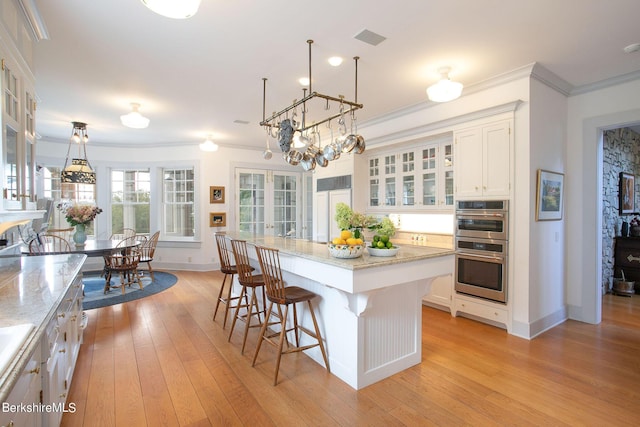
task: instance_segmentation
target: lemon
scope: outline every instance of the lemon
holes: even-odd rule
[[[354,245],[358,244],[357,241],[359,239],[356,239],[352,237],[346,239],[346,244],[350,245]]]
[[[356,244],[358,245],[362,245],[364,243],[363,240],[364,239],[358,238],[356,240]]]
[[[346,240],[352,237],[352,234],[350,230],[342,230],[340,236],[341,239]]]
[[[339,237],[337,237],[333,239],[332,242],[335,245],[343,244],[344,241]]]

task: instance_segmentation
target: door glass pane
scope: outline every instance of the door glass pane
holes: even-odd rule
[[[445,204],[448,206],[453,206],[453,190],[454,186],[453,177],[453,171],[447,171],[445,174]]]
[[[239,210],[238,227],[239,231],[245,231],[263,234],[265,233],[265,175],[262,173],[247,173],[241,172],[239,175],[238,185],[239,203]]]
[[[370,194],[369,205],[372,206],[378,206],[379,204],[379,179],[375,178],[377,179],[371,179],[369,184],[370,188],[369,187]]]
[[[428,173],[423,175],[423,204],[427,206],[435,206],[436,202],[436,177],[435,173]]]
[[[403,192],[402,196],[403,198],[403,206],[413,206],[415,203],[415,193],[414,195],[415,180],[413,174],[408,176],[404,176],[402,184],[403,188],[402,190]]]
[[[296,205],[297,195],[297,177],[288,175],[274,175],[274,203],[273,207],[274,219],[274,234],[281,236],[297,236],[297,209]]]
[[[388,206],[395,206],[396,202],[395,179],[395,177],[389,177],[385,179],[385,204]]]
[[[7,200],[18,200],[18,187],[17,164],[17,132],[7,125],[6,130],[6,138],[4,150],[5,154],[4,169],[4,187],[7,193],[6,196]]]

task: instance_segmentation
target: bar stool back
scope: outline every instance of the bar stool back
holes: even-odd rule
[[[232,263],[230,251],[227,245],[227,236],[223,233],[215,233],[215,235],[220,262],[220,270],[224,275],[223,281],[221,285],[216,304],[213,317],[214,322],[220,303],[224,304],[225,308],[223,324],[223,329],[225,328],[229,310],[230,308],[234,308],[238,301],[238,297],[232,297],[233,278],[237,271],[236,265]],[[228,277],[230,278],[225,295],[225,285]]]
[[[256,327],[261,327],[263,322],[262,318],[265,313],[265,304],[266,300],[265,291],[265,283],[262,274],[253,274],[255,269],[250,265],[246,241],[233,239],[231,243],[236,264],[238,281],[242,287],[235,313],[231,326],[228,339],[230,341],[237,319],[245,322],[243,341],[241,352],[243,354],[246,344],[249,328]],[[258,300],[256,293],[260,289],[262,293],[262,300]],[[258,323],[251,324],[251,320],[253,316],[257,317]],[[247,298],[248,289],[251,289],[251,297],[248,303]],[[246,310],[242,314],[241,310]]]
[[[253,359],[252,366],[254,366],[263,341],[275,346],[278,350],[274,379],[274,387],[277,383],[280,361],[283,354],[303,351],[314,347],[319,346],[323,357],[326,369],[330,372],[330,367],[311,301],[317,294],[297,286],[285,286],[280,265],[279,253],[277,249],[255,246],[266,287],[267,298],[269,302],[266,315],[266,319],[262,326],[258,343]],[[307,302],[307,304],[314,327],[314,332],[298,323],[296,304]],[[276,332],[267,331],[268,321],[272,313],[274,303],[279,310],[284,306],[284,312],[281,317],[280,330]],[[315,343],[300,346],[300,331],[315,339]],[[287,325],[289,305],[293,306],[293,325]],[[290,343],[287,338],[287,332],[293,332],[295,337],[295,346]],[[283,348],[286,340],[287,348]]]

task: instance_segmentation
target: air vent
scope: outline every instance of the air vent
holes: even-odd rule
[[[343,189],[351,189],[351,175],[345,175],[343,176],[332,177],[319,179],[317,181],[317,191],[327,191]]]
[[[244,124],[245,125],[250,123],[249,121],[236,119],[235,121],[234,119],[234,123],[240,124]]]
[[[373,46],[376,46],[385,40],[387,38],[378,34],[366,29],[365,29],[360,32],[354,36],[354,38],[361,41],[369,44]]]

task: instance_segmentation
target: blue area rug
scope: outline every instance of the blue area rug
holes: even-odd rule
[[[113,288],[106,294],[104,294],[105,278],[100,276],[100,272],[93,272],[83,273],[84,294],[83,309],[86,310],[113,305],[146,297],[163,291],[174,285],[177,281],[177,277],[169,273],[158,271],[154,271],[154,282],[145,270],[142,279],[143,289],[141,289],[137,283],[131,286],[126,286],[124,296],[120,288]],[[110,281],[114,284],[119,284],[120,276],[114,276]]]

